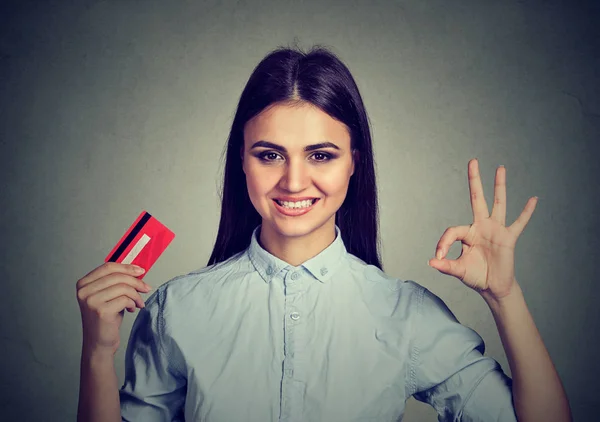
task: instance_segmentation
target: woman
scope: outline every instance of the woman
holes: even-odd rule
[[[207,267],[163,284],[144,304],[139,292],[148,292],[131,266],[113,263],[101,265],[76,283],[84,330],[82,357],[79,420],[175,421],[400,421],[409,396],[433,405],[441,420],[570,421],[570,411],[563,387],[528,311],[514,274],[514,246],[536,205],[533,197],[513,225],[505,228],[505,171],[501,166],[496,173],[494,208],[490,217],[485,203],[476,160],[470,160],[468,170],[474,221],[471,225],[448,228],[437,244],[437,257],[427,262],[435,269],[456,277],[482,295],[496,320],[515,381],[506,376],[496,361],[483,355],[484,342],[476,332],[460,324],[441,299],[414,281],[401,281],[385,274],[379,259],[377,193],[369,124],[359,91],[348,69],[328,50],[316,47],[310,53],[280,48],[259,62],[242,93],[228,141],[220,223],[216,243]],[[119,391],[113,363],[124,308],[133,313],[135,306],[142,308],[133,326],[126,354],[126,378]],[[452,243],[460,239],[464,248],[459,260],[443,259]]]

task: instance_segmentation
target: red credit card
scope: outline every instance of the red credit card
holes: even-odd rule
[[[113,262],[136,265],[145,269],[145,273],[137,277],[139,278],[146,276],[150,269],[164,251],[175,237],[174,233],[147,212],[142,210],[142,212],[107,256],[103,262]]]

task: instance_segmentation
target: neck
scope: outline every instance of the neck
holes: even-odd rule
[[[270,253],[285,262],[293,266],[298,266],[317,255],[334,242],[336,236],[335,221],[332,219],[320,227],[309,233],[293,236],[286,233],[282,233],[274,227],[263,222],[260,229],[259,244]]]

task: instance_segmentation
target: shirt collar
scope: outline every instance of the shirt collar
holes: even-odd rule
[[[260,245],[258,241],[258,237],[262,223],[253,230],[248,251],[249,258],[256,269],[266,283],[270,283],[273,277],[277,275],[281,270],[288,270],[296,268],[303,267],[311,273],[316,278],[323,283],[327,282],[335,271],[342,264],[342,259],[346,254],[347,251],[341,237],[341,233],[339,227],[335,224],[336,235],[335,240],[326,248],[314,257],[306,261],[298,267],[293,266],[271,254]]]

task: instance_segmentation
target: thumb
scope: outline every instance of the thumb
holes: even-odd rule
[[[460,275],[463,273],[463,269],[462,269],[460,264],[457,260],[453,260],[432,258],[428,261],[428,265],[433,268],[443,273],[460,279]]]

